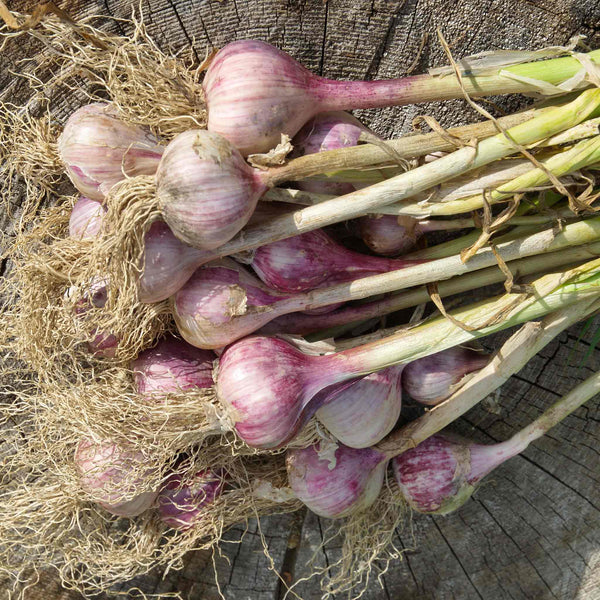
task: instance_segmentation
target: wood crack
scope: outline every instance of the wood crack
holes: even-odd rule
[[[435,517],[432,520],[435,526],[447,545],[456,560],[462,571],[470,583],[473,589],[476,593],[480,600],[485,600],[483,596],[482,596],[472,580],[470,575],[463,564],[458,555],[455,551],[450,542],[445,536],[437,521]]]
[[[168,0],[169,3],[185,37],[195,57],[197,64],[200,64],[201,61],[194,47],[192,39],[189,35],[187,31],[184,23],[181,17],[173,0]],[[199,16],[200,21],[203,25],[208,41],[212,45],[210,38],[206,29],[204,26],[201,16]]]
[[[486,512],[503,533],[515,546],[519,547],[519,544],[514,540],[510,534],[488,508],[484,502],[480,502],[481,505]],[[527,555],[525,555],[527,560],[538,576],[540,580],[544,585],[551,595],[552,593],[552,597],[556,599],[556,597],[552,591],[552,590],[539,571],[535,565]]]
[[[325,3],[324,10],[325,11],[324,20],[323,33],[321,45],[321,55],[319,63],[319,75],[323,77],[324,69],[324,65],[326,48],[327,38],[327,27],[329,12],[329,3]]]

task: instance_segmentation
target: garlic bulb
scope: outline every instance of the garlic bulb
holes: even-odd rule
[[[69,222],[69,236],[78,239],[93,239],[99,234],[102,224],[102,220],[106,210],[100,202],[81,196],[74,205],[71,214]]]
[[[335,451],[333,462],[327,458],[319,458],[319,444],[302,449],[288,450],[286,461],[289,485],[300,500],[317,515],[330,518],[340,518],[369,507],[375,501],[381,490],[386,469],[389,459],[382,453],[370,448],[352,449],[340,444]]]
[[[481,369],[488,363],[489,358],[487,354],[463,347],[454,347],[444,351],[413,361],[406,366],[402,376],[402,384],[405,390],[414,400],[427,405],[435,405],[449,397],[453,392],[457,384],[468,374]]]
[[[368,375],[343,390],[333,392],[320,409],[316,412],[316,416],[336,439],[351,448],[366,448],[379,442],[392,430],[400,415],[402,394],[401,387],[401,377],[404,366],[400,365],[387,368]]]
[[[424,233],[417,219],[406,215],[394,216],[388,215],[362,217],[356,220],[358,233],[364,242],[373,252],[385,256],[393,256],[407,252],[412,249]]]
[[[354,280],[374,274],[383,273],[418,264],[423,261],[405,260],[371,256],[352,251],[339,244],[322,230],[315,230],[269,244],[256,249],[251,265],[261,280],[274,289],[288,293],[312,290],[318,287]]]
[[[411,508],[421,513],[438,514],[447,514],[462,506],[474,492],[477,483],[487,474],[503,462],[519,453],[523,449],[512,440],[492,445],[481,445],[444,433],[432,436],[414,448],[399,455],[392,460],[394,475],[402,493]]]
[[[231,239],[249,220],[261,195],[268,189],[261,181],[258,173],[247,164],[237,150],[223,137],[204,130],[190,130],[177,135],[167,147],[157,170],[157,196],[164,219],[178,238],[194,247],[208,250],[216,248]]]
[[[300,156],[357,145],[361,135],[369,130],[357,119],[350,114],[342,111],[320,113],[308,121],[294,137],[292,143],[294,147],[293,157]],[[317,177],[296,182],[296,188],[309,192],[336,195],[343,195],[356,190],[355,186],[350,183],[324,180]]]
[[[170,527],[177,529],[184,530],[191,528],[196,522],[202,518],[202,508],[213,502],[222,492],[225,484],[224,473],[210,470],[203,470],[196,473],[190,480],[184,479],[178,474],[173,474],[167,479],[158,496],[158,512],[162,521]]]
[[[226,348],[219,361],[216,390],[218,398],[228,412],[238,434],[250,446],[264,449],[277,448],[291,441],[335,388],[336,376],[328,373],[329,356],[314,356],[303,353],[282,338],[248,337]]]
[[[252,333],[274,317],[268,306],[287,297],[269,289],[234,261],[226,259],[208,264],[198,269],[185,285],[173,297],[173,315],[179,331],[183,338],[195,347],[212,349],[222,347],[243,336]]]
[[[216,357],[211,351],[199,349],[173,337],[165,337],[156,346],[142,352],[131,364],[136,388],[139,393],[146,396],[163,396],[171,392],[179,392],[195,388],[209,388],[213,386],[212,373],[213,363]]]
[[[154,475],[154,469],[146,467],[147,460],[140,452],[123,448],[109,440],[95,441],[85,437],[80,442],[75,453],[75,461],[80,477],[81,486],[91,499],[113,514],[126,517],[137,516],[152,506],[159,492],[147,491],[136,493],[144,484],[144,479]]]
[[[59,155],[73,184],[85,196],[94,200],[103,200],[113,185],[129,176],[154,175],[163,151],[158,141],[147,128],[127,123],[119,118],[115,108],[105,103],[95,103],[83,107],[73,113],[67,121],[58,143]]]

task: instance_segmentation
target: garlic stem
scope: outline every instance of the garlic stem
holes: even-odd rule
[[[498,262],[491,248],[483,248],[466,263],[457,255],[376,275],[371,276],[325,288],[317,289],[271,304],[272,310],[281,314],[303,310],[310,310],[339,302],[346,302],[428,283],[442,281],[451,277],[491,266]],[[568,224],[558,233],[549,229],[525,238],[498,245],[495,249],[505,262],[533,255],[560,250],[571,246],[596,241],[600,236],[600,217],[595,217],[587,220]]]
[[[546,147],[570,143],[589,137],[597,135],[600,128],[600,116],[589,120],[565,131],[550,137],[536,145],[535,147]]]
[[[559,178],[565,175],[594,164],[600,162],[600,135],[580,142],[571,148],[561,153],[554,155],[542,162],[546,169]],[[441,216],[467,212],[481,208],[484,204],[483,194],[478,194],[467,198],[463,198],[446,202],[415,203],[394,207],[398,210],[394,214],[417,216]],[[506,200],[514,194],[536,188],[549,182],[547,172],[539,168],[535,168],[492,190],[485,198],[491,204],[495,204]]]
[[[473,327],[474,331],[467,331],[445,317],[439,317],[408,330],[402,329],[389,337],[342,352],[337,355],[340,361],[353,363],[348,372],[355,376],[381,369],[391,365],[417,359],[453,346],[465,343],[521,323],[532,320],[576,302],[584,302],[589,298],[597,298],[600,291],[600,258],[563,273],[548,274],[531,283],[532,294],[508,294],[451,312],[454,318]]]
[[[559,423],[571,413],[591,398],[600,393],[600,371],[594,374],[578,385],[565,396],[556,402],[550,407],[539,417],[512,437],[509,441],[522,452],[530,443],[546,434],[550,429]],[[599,307],[598,303],[595,303],[595,308]]]
[[[404,258],[431,259],[447,257],[458,253],[474,244],[481,235],[479,231],[474,231],[455,239],[404,255]],[[513,219],[518,219],[529,214],[532,210],[537,209],[541,212],[546,211],[561,201],[565,197],[555,192],[545,192],[530,202],[524,203],[519,206],[514,217],[503,225],[502,229],[509,228],[513,223]],[[509,233],[494,237],[494,244],[505,242],[537,232],[541,229],[531,224],[522,224],[513,228]],[[551,212],[549,216],[552,223],[551,217],[557,213]],[[533,215],[537,217],[545,215]]]
[[[319,336],[311,339],[326,339],[330,337],[329,328],[358,322],[387,314],[430,301],[430,295],[426,285],[395,294],[390,297],[355,306],[347,307],[334,312],[321,315],[311,315],[296,313],[279,317],[261,329],[262,334],[289,333],[303,335],[324,329]],[[494,266],[440,282],[438,286],[438,292],[442,298],[504,281],[506,277],[498,267]],[[552,255],[552,265],[554,269],[600,255],[600,243],[572,247]],[[548,257],[544,255],[536,255],[510,262],[508,266],[513,275],[521,277],[548,270]]]
[[[559,219],[577,218],[572,210],[566,207],[551,214],[515,216],[508,221],[506,226],[519,225],[527,226],[534,225],[541,225],[554,222]],[[443,220],[428,219],[418,221],[419,227],[426,232],[437,231],[449,231],[477,227],[473,218],[457,218],[459,219]]]
[[[569,104],[543,113],[526,122],[515,126],[504,133],[482,140],[475,148],[465,147],[439,159],[385,181],[341,197],[285,215],[246,229],[227,243],[215,250],[215,258],[251,249],[277,240],[372,212],[379,207],[405,199],[458,175],[475,169],[515,152],[514,141],[524,146],[569,128],[587,119],[600,107],[600,90],[594,89],[585,91]]]
[[[560,219],[571,219],[576,218],[573,212],[570,208],[566,207],[555,211],[551,214],[530,215],[516,216],[512,217],[508,223],[508,226],[515,225],[522,226],[540,225],[549,223],[553,223]],[[463,222],[468,220],[466,219],[449,221],[452,223],[460,221]],[[431,223],[437,225],[440,221],[431,221]],[[428,230],[434,230],[439,229],[436,227],[432,227]]]
[[[394,456],[416,446],[423,441],[441,430],[469,410],[503,384],[514,374],[521,370],[529,360],[563,331],[600,308],[598,297],[593,295],[580,301],[570,304],[548,315],[541,322],[529,322],[524,325],[506,341],[488,365],[481,370],[447,400],[424,415],[395,432],[378,445],[379,450]]]
[[[407,104],[456,98],[462,98],[464,92],[475,97],[493,94],[539,92],[539,88],[524,79],[533,79],[557,86],[585,68],[576,57],[565,57],[521,64],[505,67],[485,75],[461,74],[463,87],[454,75],[435,76],[427,75],[417,75],[394,80],[382,81],[343,81],[321,80],[323,87],[322,96],[331,100],[328,104],[329,110],[345,110],[349,108],[375,108],[392,104],[391,100],[396,95],[398,100],[394,104]],[[596,63],[600,62],[600,50],[587,53],[589,60]]]

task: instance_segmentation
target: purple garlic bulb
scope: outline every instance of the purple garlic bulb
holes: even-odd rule
[[[275,291],[270,290],[238,264],[230,260],[223,260],[200,267],[185,285],[175,294],[173,302],[173,313],[179,332],[189,343],[201,348],[219,348],[255,331],[276,316],[268,306],[287,297]]]
[[[219,400],[228,411],[238,435],[250,446],[267,449],[281,447],[293,439],[298,432],[344,378],[342,371],[331,368],[330,362],[338,362],[335,356],[318,356],[308,355],[282,339],[255,336],[245,338],[227,347],[220,358],[216,388]],[[341,385],[349,385],[348,381]]]
[[[365,216],[356,220],[358,233],[369,249],[378,254],[385,256],[392,256],[405,253],[412,249],[425,232],[419,225],[419,221],[409,216],[379,215],[381,216]]]
[[[319,457],[319,444],[302,449],[288,450],[286,461],[289,485],[300,500],[317,515],[330,518],[341,518],[368,507],[375,501],[381,490],[387,465],[389,460],[386,455],[372,448],[354,449],[340,444],[332,457]]]
[[[216,357],[211,351],[199,349],[173,337],[165,337],[156,346],[142,352],[131,364],[136,388],[139,393],[146,396],[166,395],[171,392],[179,392],[195,388],[211,388],[213,384],[212,375],[213,363]]]
[[[144,238],[144,269],[139,280],[139,297],[141,302],[150,303],[161,301],[169,297],[178,291],[192,275],[199,265],[206,261],[207,252],[192,247],[179,240],[173,233],[167,224],[158,220],[151,225]]]
[[[181,530],[189,529],[202,518],[202,509],[213,502],[222,492],[225,484],[224,473],[210,470],[203,470],[198,472],[193,476],[191,481],[184,480],[180,474],[173,474],[166,481],[158,496],[158,512],[162,521],[170,527]]]
[[[394,475],[402,493],[409,505],[417,512],[435,514],[447,514],[457,509],[465,503],[474,491],[478,482],[487,474],[503,462],[519,453],[522,448],[517,448],[513,440],[492,445],[481,445],[444,433],[432,436],[414,448],[404,452],[392,460]]]
[[[402,377],[402,384],[406,392],[415,400],[423,404],[432,405],[440,403],[452,394],[457,384],[468,374],[483,368],[489,362],[489,355],[465,347],[454,347],[414,361],[408,364],[404,370]]]
[[[416,76],[384,81],[334,81],[314,75],[286,53],[262,41],[242,40],[225,45],[214,57],[207,71],[203,84],[208,110],[208,130],[221,134],[237,147],[243,155],[266,152],[278,144],[283,133],[293,137],[310,118],[323,112],[408,104],[417,101],[463,96],[459,86],[450,91],[433,85],[429,76]]]
[[[163,151],[158,141],[147,128],[127,123],[119,118],[115,107],[104,103],[96,103],[82,107],[70,116],[59,139],[58,150],[61,159],[73,184],[85,196],[94,200],[103,200],[113,185],[129,176],[146,175],[154,175]]]
[[[256,251],[251,265],[262,281],[274,289],[288,293],[311,290],[321,286],[349,281],[414,265],[425,261],[408,261],[369,256],[348,250],[336,242],[322,230],[315,230],[260,247]]]
[[[294,151],[293,157],[307,155],[340,148],[358,145],[361,134],[367,132],[371,133],[360,121],[348,113],[341,111],[318,114],[302,127],[293,140]],[[355,187],[350,183],[315,179],[300,180],[296,184],[297,188],[308,192],[335,195],[344,195],[355,191]]]

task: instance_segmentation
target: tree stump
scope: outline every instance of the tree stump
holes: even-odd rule
[[[396,544],[407,551],[392,565],[379,584],[374,580],[364,599],[407,598],[414,600],[478,599],[483,600],[600,599],[600,472],[598,454],[600,435],[600,406],[597,399],[590,401],[520,456],[503,465],[458,512],[444,517],[414,516],[410,525],[397,533]],[[439,27],[456,58],[488,49],[530,49],[567,43],[574,34],[585,34],[590,47],[600,47],[600,4],[595,0],[328,0],[148,0],[142,4],[147,31],[164,50],[181,51],[191,46],[200,62],[207,50],[241,38],[263,39],[288,52],[314,72],[329,77],[345,79],[394,77],[448,63],[435,32]],[[505,440],[600,366],[595,334],[600,325],[597,318],[587,330],[581,324],[562,334],[496,394],[471,411],[457,424],[457,429],[482,442]],[[226,540],[244,539],[240,544],[222,543],[222,557],[216,559],[221,591],[227,599],[278,600],[286,590],[265,556],[257,523],[251,523],[247,532],[238,527],[227,533]],[[305,565],[322,538],[326,522],[305,511],[296,514],[263,518],[260,525],[276,570],[289,582],[310,575]],[[170,573],[166,578],[154,573],[129,583],[148,593],[181,592],[183,599],[194,600],[219,598],[209,554],[200,551],[189,556],[183,571]],[[390,138],[411,131],[414,116],[430,113],[446,126],[474,120],[479,116],[461,100],[373,111],[362,111],[360,117],[378,133]],[[76,19],[92,15],[129,18],[137,3],[124,0],[74,0],[58,3]],[[27,596],[33,599],[75,600],[80,594],[62,589],[51,570]],[[9,85],[20,55],[11,47],[11,53],[0,57],[0,91]],[[318,580],[300,582],[294,591],[305,600],[320,598]],[[527,102],[526,98],[495,98],[496,110],[512,110]],[[108,19],[103,27],[127,35],[131,32],[128,23]],[[334,560],[339,549],[329,546],[316,557],[323,566]],[[10,8],[27,12],[35,2],[12,2]],[[64,117],[70,112],[65,98]]]

